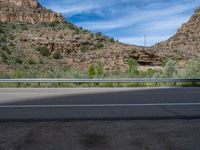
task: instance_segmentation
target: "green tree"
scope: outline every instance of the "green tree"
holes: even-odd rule
[[[95,70],[94,65],[89,65],[88,72],[88,77],[92,79],[93,77],[94,79],[95,74]]]
[[[137,61],[131,58],[128,60],[128,71],[130,76],[133,77],[136,75],[138,75],[138,65]]]

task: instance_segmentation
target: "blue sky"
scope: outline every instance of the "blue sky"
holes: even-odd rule
[[[78,26],[90,30],[94,32],[101,32],[106,35],[113,37],[125,43],[141,45],[144,45],[144,36],[146,33],[147,39],[147,45],[152,45],[160,41],[168,39],[171,36],[176,32],[177,28],[181,26],[181,24],[187,21],[193,13],[196,8],[200,5],[200,0],[39,0],[42,5],[54,11],[62,13],[66,19]]]

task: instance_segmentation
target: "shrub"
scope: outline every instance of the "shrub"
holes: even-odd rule
[[[65,38],[64,37],[62,34],[58,37],[61,39]]]
[[[128,71],[130,76],[132,77],[138,74],[138,65],[137,61],[131,58],[128,60]]]
[[[147,69],[149,70],[143,71],[139,71],[139,76],[145,78],[150,78],[155,77],[156,73],[157,73],[157,71],[151,68]]]
[[[21,58],[17,57],[15,59],[15,63],[20,64],[24,63],[23,62],[23,60]]]
[[[16,38],[12,35],[10,35],[9,38],[10,40],[14,40]]]
[[[146,76],[152,78],[150,77],[154,77],[154,75],[158,72],[156,70],[149,68],[146,73]]]
[[[31,57],[28,61],[30,65],[36,64],[36,63]]]
[[[80,52],[85,52],[89,49],[88,48],[87,46],[82,46],[80,50],[82,51]]]
[[[38,51],[39,51],[42,56],[47,56],[47,57],[51,55],[51,54],[49,50],[46,46],[42,46],[35,49]]]
[[[92,79],[93,77],[94,79],[95,74],[95,70],[94,65],[89,65],[88,72],[88,77]]]
[[[26,25],[22,24],[21,25],[21,30],[28,30],[28,27]]]
[[[100,43],[98,43],[94,46],[98,49],[103,48],[105,46],[103,44],[99,42]]]
[[[173,59],[168,59],[166,64],[164,68],[164,77],[169,78],[171,78],[175,76],[177,72],[176,69],[176,61],[172,60]]]
[[[102,33],[101,32],[97,32],[96,35],[96,37],[102,37]]]
[[[1,41],[0,42],[4,42],[3,43],[7,42],[7,39],[5,37],[1,37]]]
[[[7,63],[8,57],[5,55],[6,54],[0,51],[0,55],[2,59],[3,64],[4,63]]]
[[[103,66],[101,62],[97,62],[95,70],[95,75],[98,77],[102,77],[104,73],[103,70]]]
[[[167,63],[169,58],[164,58],[162,61],[162,64],[161,64],[163,68]]]
[[[11,52],[7,46],[5,44],[3,47],[2,45],[2,50],[6,52],[7,54],[11,54]]]
[[[0,26],[0,34],[3,34],[4,32],[3,28]]]
[[[59,25],[59,22],[51,22],[50,24],[49,22],[49,27],[55,27]]]
[[[12,29],[16,29],[16,27],[14,23],[12,26]]]
[[[67,24],[67,25],[69,29],[74,30],[77,32],[81,31],[74,25],[70,23]]]
[[[56,59],[62,59],[62,53],[60,51],[56,51],[53,55],[53,58]]]
[[[113,43],[115,42],[114,38],[109,38],[109,40],[112,44]]]
[[[179,72],[179,76],[185,78],[200,78],[200,56],[197,60],[193,60],[189,62],[183,70]]]

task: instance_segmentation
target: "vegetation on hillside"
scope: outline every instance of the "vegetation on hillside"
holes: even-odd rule
[[[194,60],[190,60],[185,67],[180,68],[177,60],[170,59],[166,59],[163,64],[163,70],[158,70],[151,68],[144,70],[140,69],[140,67],[137,61],[131,58],[127,62],[128,70],[122,71],[117,69],[112,71],[106,69],[101,61],[96,62],[90,65],[86,71],[77,70],[73,69],[73,66],[69,66],[62,61],[64,58],[63,53],[59,49],[53,52],[50,52],[46,45],[34,47],[35,51],[31,51],[28,49],[17,49],[16,46],[15,39],[17,38],[14,33],[18,31],[29,30],[34,27],[38,28],[51,28],[55,30],[72,29],[77,32],[80,33],[86,32],[97,38],[108,40],[110,42],[114,42],[114,39],[104,36],[100,33],[93,34],[88,31],[81,28],[77,28],[71,24],[66,25],[55,23],[44,23],[33,25],[28,24],[12,23],[0,23],[0,78],[200,78],[200,57]],[[98,49],[104,46],[102,43],[96,43],[96,48]],[[84,52],[88,50],[87,45],[80,50]]]

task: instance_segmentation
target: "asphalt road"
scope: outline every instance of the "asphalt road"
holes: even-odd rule
[[[0,122],[0,149],[3,150],[199,150],[200,146],[200,119],[190,120],[179,120],[171,119],[169,120],[134,120],[100,121],[72,121],[28,122]]]
[[[168,118],[184,119],[188,118],[192,119],[196,118],[200,118],[200,88],[139,88],[135,89],[131,88],[115,88],[111,89],[107,88],[90,88],[82,89],[76,88],[74,89],[0,89],[0,120],[55,120],[64,119],[69,120],[78,119],[76,120],[85,119],[164,119]]]

